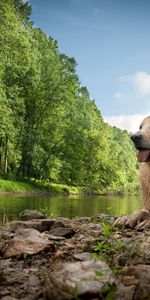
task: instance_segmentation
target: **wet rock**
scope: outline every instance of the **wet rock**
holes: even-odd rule
[[[61,236],[67,238],[71,238],[75,233],[75,231],[74,230],[70,228],[60,227],[55,227],[57,228],[52,228],[54,229],[50,230],[50,234],[54,235],[55,236]]]
[[[44,220],[39,220],[23,221],[12,221],[10,224],[11,230],[15,232],[19,229],[22,228],[28,229],[32,228],[30,229],[35,229],[41,232],[48,231],[49,231],[54,224],[55,222],[55,220],[51,219],[42,219]]]
[[[25,210],[23,211],[22,211],[20,215],[21,219],[27,221],[27,220],[38,219],[44,219],[46,218],[45,214],[43,214],[39,212],[36,210]]]
[[[48,249],[54,250],[53,242],[49,241],[47,238],[42,236],[37,230],[33,229],[24,229],[22,228],[16,232],[16,234],[8,243],[6,249],[4,253],[4,258],[9,258],[14,256],[27,255],[25,254],[31,255],[36,254],[42,251],[44,251]]]
[[[106,263],[100,261],[96,262],[90,261],[84,261],[86,262],[65,263],[64,265],[60,265],[57,270],[51,273],[46,277],[45,292],[47,299],[59,300],[74,299],[79,297],[81,299],[92,299],[95,297],[97,297],[105,291],[105,295],[109,291],[114,284],[115,283],[115,279],[110,269]]]

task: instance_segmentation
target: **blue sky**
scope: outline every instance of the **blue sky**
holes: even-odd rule
[[[91,98],[95,100],[97,105],[105,119],[109,123],[132,131],[136,130],[141,119],[146,115],[150,114],[150,0],[48,0],[30,0],[33,10],[32,19],[36,27],[40,27],[46,34],[51,36],[58,41],[60,51],[75,58],[78,64],[77,69],[81,84],[89,90]]]

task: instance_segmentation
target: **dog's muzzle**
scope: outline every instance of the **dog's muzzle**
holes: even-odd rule
[[[132,142],[133,142],[135,147],[138,151],[137,157],[139,162],[149,162],[150,160],[150,144],[148,143],[147,142],[144,138],[141,132],[139,130],[138,132],[132,135],[131,138]]]
[[[138,150],[142,148],[142,141],[143,137],[140,131],[138,131],[138,132],[132,135],[131,138],[131,139],[134,144],[136,149]]]

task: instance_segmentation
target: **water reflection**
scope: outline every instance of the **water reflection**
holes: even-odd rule
[[[141,198],[136,196],[116,197],[112,196],[108,197],[101,196],[95,197],[64,196],[34,195],[16,195],[9,194],[5,195],[0,195],[0,224],[8,220],[18,219],[21,211],[25,209],[29,209],[46,210],[49,217],[56,216],[61,216],[71,218],[78,216],[88,216],[97,215],[103,213],[110,213],[114,215],[121,215],[130,214],[136,210],[142,208],[142,203]]]

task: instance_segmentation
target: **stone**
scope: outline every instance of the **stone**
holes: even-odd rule
[[[125,271],[125,276],[131,276],[138,280],[138,288],[136,288],[134,297],[136,298],[133,298],[137,300],[146,299],[150,299],[150,265],[140,265],[140,264],[136,266],[130,266],[125,268],[124,273]]]
[[[120,285],[119,283],[119,286],[116,292],[115,299],[116,300],[131,300],[135,299],[137,300],[136,297],[134,298],[136,287],[135,285],[127,286],[125,286],[125,285],[121,283]]]
[[[45,237],[42,236],[37,230],[33,229],[25,229],[21,228],[21,229],[17,231],[15,236],[10,240],[9,241],[6,247],[4,254],[4,258],[8,258],[16,256],[27,255],[31,255],[36,254],[42,251],[44,251],[50,249],[51,249],[53,252],[54,248],[53,242],[49,241],[49,239]]]
[[[60,227],[66,227],[64,223],[61,221],[58,221],[54,222],[54,223],[51,228],[52,229]]]
[[[52,227],[55,222],[55,220],[53,219],[42,219],[37,220],[23,221],[12,221],[10,224],[11,230],[15,232],[19,229],[21,228],[30,229],[28,228],[35,229],[41,232],[48,231],[49,231],[51,227]]]
[[[92,260],[92,258],[90,254],[91,253],[86,252],[83,252],[79,253],[74,254],[74,256],[73,256],[76,260],[83,261]]]
[[[102,229],[100,228],[102,228],[100,224],[97,224],[89,223],[87,226],[89,230],[98,230],[98,231]]]
[[[67,238],[71,238],[75,233],[75,231],[74,230],[70,228],[61,227],[57,227],[55,228],[51,230],[50,229],[50,234],[54,235],[55,236],[61,236]]]
[[[137,280],[134,276],[124,276],[122,280],[124,285],[128,286],[133,285],[137,285],[139,281],[138,282],[138,278]]]
[[[10,224],[6,224],[8,225],[0,225],[0,241],[2,239],[6,239],[10,237],[12,237],[13,234],[11,228]]]
[[[46,234],[47,238],[50,240],[54,240],[58,241],[65,240],[65,237],[59,236],[55,236],[51,234]]]
[[[97,232],[99,235],[104,224],[98,224],[104,220],[109,221],[108,225],[114,223],[110,216],[107,217],[103,216],[96,221],[97,217],[91,217],[89,221],[85,220],[60,218],[50,219],[36,219],[25,221],[12,222],[4,226],[0,226],[0,299],[7,300],[14,300],[13,297],[19,299],[25,300],[42,299],[60,300],[73,299],[87,299],[96,300],[101,299],[124,300],[135,300],[150,299],[150,231],[144,231],[115,229],[110,236],[104,236],[95,238]],[[109,267],[95,259],[101,259],[101,256],[93,256],[91,252],[95,252],[97,243],[103,239],[109,242],[115,241],[119,248],[119,244],[122,240],[125,244],[125,248],[119,249],[112,254],[105,257],[112,269],[112,272]],[[35,241],[37,251],[44,251],[39,252],[35,255],[24,253],[17,257],[10,256],[7,260],[3,256],[7,249],[12,250],[11,243],[15,243],[15,239],[21,241],[26,252],[25,247],[32,248]],[[37,242],[37,236],[50,243],[44,250]],[[62,234],[71,229],[77,233],[68,240]],[[54,231],[61,235],[55,235],[51,233]],[[35,239],[35,230],[37,234]],[[29,240],[29,245],[26,241]],[[101,266],[97,265],[99,262]]]
[[[147,263],[150,263],[150,236],[149,236],[145,238],[144,238],[141,242],[139,246],[139,248],[143,257],[144,257],[144,261]]]
[[[106,263],[100,261],[96,262],[92,261],[83,261],[85,262],[65,263],[64,265],[60,265],[56,271],[49,273],[45,280],[45,292],[47,299],[60,300],[84,298],[85,299],[93,299],[94,297],[98,297],[101,292],[102,294],[105,289],[105,295],[115,283],[115,279],[113,275],[111,270]],[[68,298],[65,298],[67,294]]]
[[[9,260],[2,260],[1,258],[0,263],[0,270],[8,268],[12,266],[12,262],[8,259]]]
[[[79,222],[84,222],[82,223],[89,222],[90,222],[90,219],[92,218],[88,217],[80,217],[80,218],[76,220]]]
[[[38,219],[45,219],[45,215],[41,213],[36,210],[25,210],[21,212],[20,215],[20,216],[22,220],[26,220],[27,222],[27,220]]]

